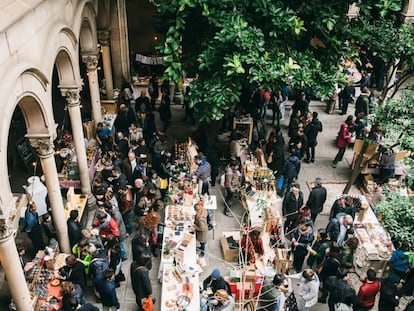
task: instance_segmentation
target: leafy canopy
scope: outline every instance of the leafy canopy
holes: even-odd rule
[[[303,1],[279,0],[241,0],[237,1],[225,0],[153,0],[158,10],[168,27],[165,43],[159,47],[159,52],[165,56],[165,78],[177,83],[182,76],[192,72],[197,73],[198,79],[192,83],[191,95],[190,99],[193,105],[196,103],[204,121],[221,119],[226,110],[239,101],[243,88],[257,84],[266,89],[281,89],[286,83],[293,88],[311,88],[315,94],[324,100],[331,96],[338,78],[337,71],[340,60],[350,48],[344,42],[351,36],[346,15],[352,0],[326,0]]]

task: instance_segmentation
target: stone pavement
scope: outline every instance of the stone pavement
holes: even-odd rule
[[[303,163],[298,181],[304,194],[305,201],[308,197],[309,191],[308,184],[318,177],[322,178],[328,191],[328,202],[324,211],[317,219],[315,229],[326,227],[328,219],[327,214],[330,208],[331,204],[344,188],[351,171],[346,161],[339,162],[336,169],[332,168],[331,164],[337,150],[334,144],[334,140],[338,132],[341,123],[345,120],[346,116],[339,115],[338,110],[331,114],[325,113],[325,104],[317,101],[312,101],[310,105],[310,111],[318,111],[319,117],[323,124],[323,132],[318,135],[315,163]],[[209,232],[209,237],[205,258],[206,265],[200,276],[200,281],[207,277],[214,268],[219,268],[224,276],[228,275],[230,269],[234,268],[234,263],[224,262],[220,241],[223,231],[239,231],[243,210],[240,204],[235,204],[233,211],[236,217],[228,217],[223,214],[224,203],[219,186],[210,189],[210,195],[217,195],[218,209],[215,214],[216,229]],[[197,126],[191,126],[181,121],[185,110],[179,105],[173,105],[171,125],[167,132],[169,137],[174,137],[177,141],[184,140]],[[117,289],[117,294],[121,304],[121,311],[132,311],[137,310],[129,276],[129,268],[131,261],[130,259],[125,262],[123,270],[128,280],[121,283],[121,287]],[[165,309],[160,304],[162,287],[158,280],[158,270],[160,258],[153,258],[153,267],[150,273],[154,294],[157,300],[154,310],[161,310]],[[6,282],[0,282],[0,309],[5,310],[5,302],[10,298]],[[288,117],[280,124],[286,141],[288,140],[287,133]],[[326,304],[317,304],[310,311],[324,311],[329,309]],[[95,299],[91,288],[87,293],[87,300],[94,303]],[[352,278],[357,291],[359,287],[358,278],[355,274]],[[345,157],[352,157],[352,151],[347,149]],[[359,193],[358,189],[352,187],[350,193]],[[160,125],[158,113],[156,113],[157,125]],[[349,114],[353,114],[353,107],[349,107]],[[130,238],[127,244],[130,250]],[[287,113],[292,102],[288,106]],[[95,304],[100,308],[100,304]]]

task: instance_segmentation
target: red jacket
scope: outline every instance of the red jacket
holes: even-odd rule
[[[337,144],[336,142],[337,147],[342,148],[347,146],[351,139],[351,135],[349,132],[349,128],[348,124],[344,123],[343,123],[339,132],[337,139]]]
[[[108,223],[102,224],[99,223],[99,220],[95,221],[93,225],[100,228],[100,235],[103,237],[110,236],[119,237],[120,235],[120,231],[115,219],[114,218],[109,216],[110,218]]]
[[[380,280],[376,280],[371,283],[372,282],[366,282],[361,285],[358,294],[358,303],[360,307],[364,307],[368,308],[374,306],[375,302],[375,298],[380,288]]]

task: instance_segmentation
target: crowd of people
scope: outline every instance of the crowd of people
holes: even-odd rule
[[[101,123],[97,123],[96,140],[101,155],[97,165],[92,190],[99,208],[91,228],[82,228],[77,211],[71,211],[67,224],[72,254],[66,258],[66,265],[58,272],[62,280],[63,310],[93,310],[98,310],[93,305],[86,303],[84,292],[87,283],[92,282],[96,297],[106,309],[117,310],[121,307],[115,290],[125,279],[123,264],[131,256],[130,278],[139,311],[144,309],[144,305],[155,303],[148,271],[152,270],[152,257],[157,257],[161,248],[158,230],[164,205],[168,198],[169,180],[172,175],[171,167],[174,163],[174,150],[166,134],[171,116],[168,92],[163,88],[159,110],[160,118],[163,123],[163,132],[156,132],[154,117],[155,103],[154,97],[148,98],[144,92],[136,99],[134,108],[127,97],[120,103],[117,117],[114,124],[115,135]],[[288,97],[287,86],[276,92],[257,89],[251,99],[254,119],[253,138],[249,149],[262,148],[267,164],[278,181],[278,194],[283,197],[284,234],[288,237],[293,255],[293,274],[276,276],[268,285],[265,281],[260,299],[262,310],[280,311],[291,302],[292,288],[289,284],[288,279],[299,280],[299,286],[296,295],[300,310],[307,310],[317,302],[328,303],[330,310],[371,310],[376,296],[380,292],[379,311],[394,310],[400,296],[412,292],[413,273],[402,253],[395,253],[391,262],[394,273],[382,280],[376,279],[376,271],[369,269],[358,290],[349,283],[348,273],[353,272],[353,256],[358,244],[351,225],[357,211],[350,197],[341,197],[332,205],[327,228],[315,230],[315,221],[323,209],[327,196],[322,179],[317,177],[306,201],[297,181],[303,163],[313,163],[317,157],[318,136],[324,129],[316,111],[311,111],[307,95],[301,91],[288,116],[285,107]],[[382,141],[381,128],[368,128],[365,117],[369,112],[369,90],[364,89],[356,106],[356,120],[350,115],[341,126],[336,143],[339,149],[332,166],[341,161],[352,136],[369,138],[376,142]],[[226,190],[224,214],[230,216],[239,189],[242,185],[240,133],[235,129],[230,135],[229,154],[231,159],[224,170],[223,186]],[[204,282],[200,310],[233,310],[235,301],[218,268]],[[218,173],[217,162],[200,152],[193,160],[198,167],[193,176],[199,183],[200,195],[209,195],[209,187],[215,184]],[[196,205],[195,228],[200,257],[204,257],[208,231],[211,227],[208,214],[202,206]],[[39,239],[39,229],[35,203],[28,208],[25,229],[37,250],[44,248],[45,243]],[[57,236],[48,216],[43,219],[44,232],[48,232],[48,243]],[[280,124],[285,118],[289,118],[286,145]],[[267,109],[272,109],[272,130],[266,129]],[[193,111],[186,106],[186,116],[193,120]],[[131,239],[132,253],[128,255],[127,238]],[[397,287],[401,279],[407,283],[401,288]]]

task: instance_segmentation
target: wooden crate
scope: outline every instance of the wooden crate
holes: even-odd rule
[[[277,272],[280,273],[286,273],[288,269],[292,268],[293,259],[293,255],[291,252],[289,256],[290,249],[286,249],[276,248],[275,251],[275,267]]]
[[[227,240],[227,237],[232,236],[233,236],[234,240],[235,240],[240,243],[240,233],[241,232],[238,231],[234,232],[223,232],[223,235],[221,239],[221,245],[222,247],[224,260],[228,262],[238,262],[239,256],[239,249],[234,249],[229,247]]]

